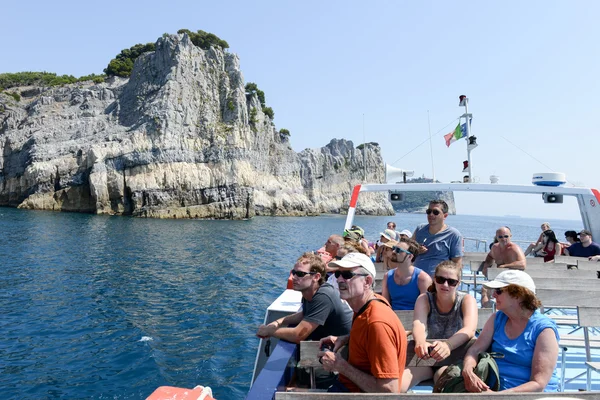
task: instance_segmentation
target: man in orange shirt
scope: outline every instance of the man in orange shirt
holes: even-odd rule
[[[405,331],[400,321],[385,299],[374,293],[373,288],[376,272],[373,264],[369,257],[361,253],[350,253],[338,261],[329,262],[330,267],[336,268],[335,274],[339,287],[341,298],[347,301],[354,312],[353,324],[349,335],[337,337],[329,336],[321,340],[321,346],[331,347],[332,351],[323,351],[318,354],[325,370],[339,372],[339,381],[328,390],[339,392],[383,392],[400,393],[401,381],[406,361],[407,340]],[[350,357],[346,361],[338,350],[348,343]]]

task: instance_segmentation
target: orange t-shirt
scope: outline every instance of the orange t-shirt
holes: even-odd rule
[[[348,362],[354,367],[379,379],[398,378],[400,386],[406,362],[407,342],[406,332],[399,319],[391,307],[378,301],[373,300],[369,304],[367,309],[355,318],[350,333]],[[357,385],[341,374],[338,379],[352,392],[363,392]],[[387,302],[383,297],[376,295],[380,299]]]

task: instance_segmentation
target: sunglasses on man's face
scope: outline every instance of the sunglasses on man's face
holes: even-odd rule
[[[291,272],[292,275],[297,276],[300,278],[302,278],[306,276],[307,275],[313,275],[317,273],[315,272],[307,272],[299,271],[292,269]]]
[[[412,255],[412,253],[406,250],[401,248],[401,247],[394,246],[392,249],[394,253],[400,254],[401,253],[405,253],[411,255]]]
[[[500,296],[504,291],[504,288],[497,288],[495,289],[494,290],[494,294],[495,292],[496,296]]]
[[[455,279],[447,278],[440,276],[435,276],[435,280],[438,284],[442,285],[447,282],[449,286],[454,287],[459,283],[459,280]]]
[[[508,238],[511,236],[507,235],[498,235],[497,238],[499,239]]]
[[[437,216],[442,212],[436,209],[427,209],[426,212],[427,215],[429,215],[433,213],[433,215]]]
[[[344,280],[349,280],[355,277],[356,276],[368,276],[368,274],[364,274],[354,273],[350,271],[340,271],[338,270],[334,272],[335,277],[338,278],[341,276]]]

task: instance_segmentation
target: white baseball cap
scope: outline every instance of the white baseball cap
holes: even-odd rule
[[[331,268],[350,268],[363,267],[374,279],[376,275],[375,267],[373,263],[370,258],[366,255],[362,253],[354,252],[356,253],[350,253],[345,256],[340,260],[331,261],[328,265]]]
[[[399,234],[400,235],[405,235],[409,238],[413,237],[412,236],[412,232],[410,231],[411,230],[406,229],[402,230]]]
[[[535,284],[533,280],[525,271],[509,269],[502,272],[493,280],[488,282],[484,282],[483,286],[493,289],[506,287],[511,284],[519,285],[535,293],[536,289]]]

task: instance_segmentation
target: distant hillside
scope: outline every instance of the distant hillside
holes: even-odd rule
[[[449,214],[456,215],[456,211],[453,192],[430,191],[432,192],[406,192],[405,191],[403,201],[391,202],[395,212],[412,213],[424,213],[430,201],[434,199],[441,199],[447,202],[449,209]],[[407,180],[407,183],[432,183],[433,181],[427,178],[415,178]]]

